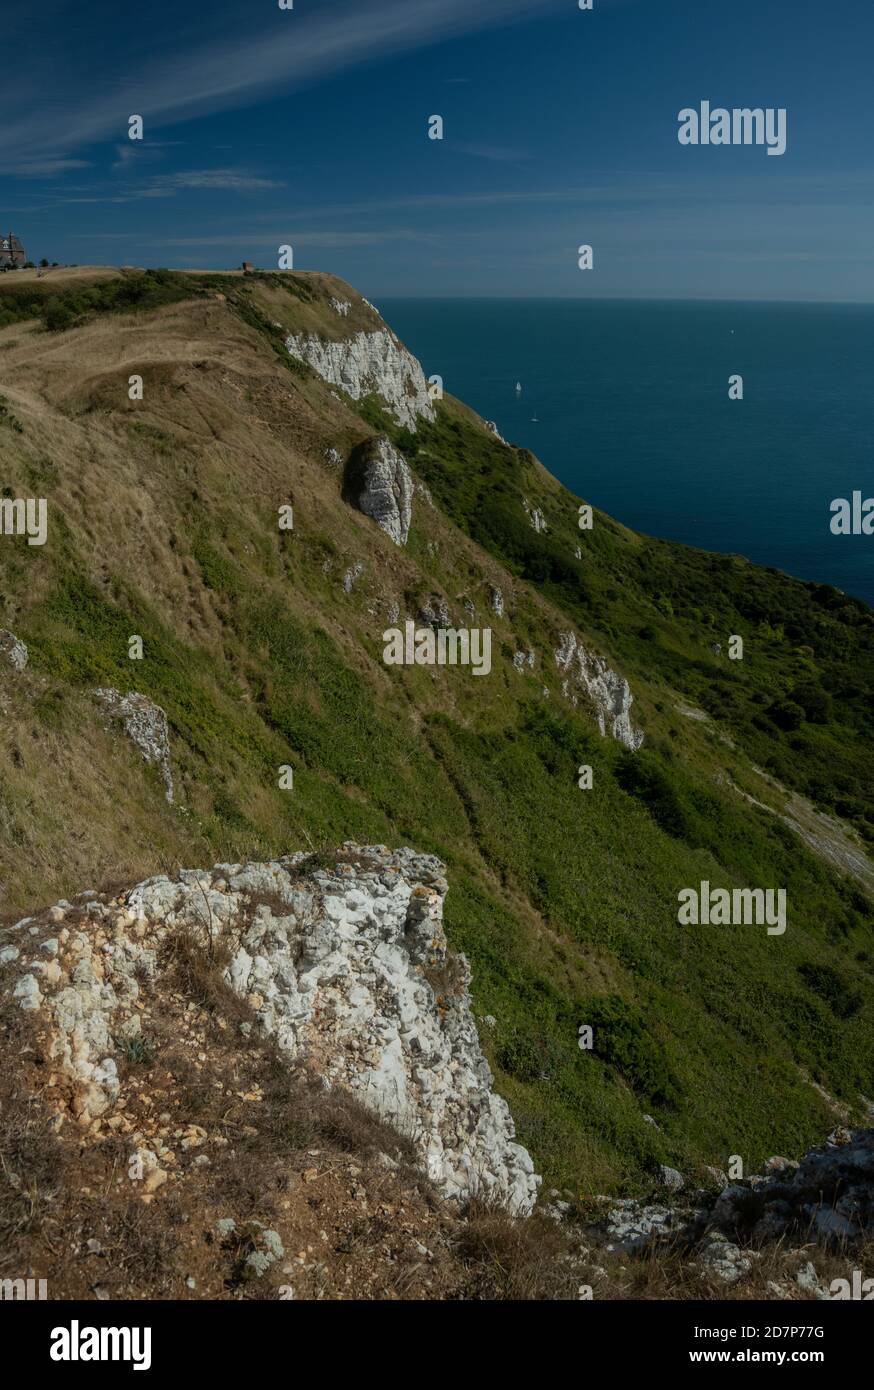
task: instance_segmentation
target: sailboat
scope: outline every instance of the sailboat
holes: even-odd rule
[[[517,381],[515,388],[515,389],[517,393],[521,393],[522,389],[522,387],[521,382]]]
[[[535,423],[539,423],[538,418],[535,412],[535,415],[531,417],[531,421]]]

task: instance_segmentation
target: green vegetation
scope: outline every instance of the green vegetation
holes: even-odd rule
[[[190,297],[195,287],[191,281],[167,271],[156,270],[127,275],[122,278],[88,283],[43,280],[2,287],[0,298],[0,327],[34,318],[40,318],[49,331],[60,332],[72,327],[87,316],[102,313],[152,309]]]
[[[35,557],[10,547],[0,553],[0,588],[17,596],[16,631],[28,644],[35,693],[14,735],[27,759],[37,738],[52,739],[56,757],[96,684],[139,689],[167,710],[179,806],[166,808],[156,778],[131,781],[131,811],[212,859],[258,858],[304,847],[320,853],[346,839],[411,845],[448,863],[447,926],[452,944],[471,958],[476,1014],[497,1020],[481,1031],[500,1089],[549,1184],[589,1193],[646,1186],[658,1162],[690,1169],[740,1152],[749,1166],[778,1150],[795,1153],[822,1137],[833,1117],[810,1077],[854,1112],[874,1084],[874,971],[870,902],[851,880],[838,876],[778,817],[745,802],[734,789],[756,763],[874,838],[874,757],[866,725],[874,707],[874,615],[859,602],[745,563],[637,536],[598,513],[592,533],[577,530],[577,501],[540,471],[531,456],[496,443],[458,403],[444,402],[436,424],[400,431],[372,399],[359,403],[362,422],[390,433],[447,517],[517,578],[512,633],[537,645],[542,665],[536,676],[518,675],[501,656],[490,681],[464,681],[459,672],[393,672],[391,694],[378,652],[371,599],[345,594],[339,581],[353,534],[298,505],[293,543],[262,536],[275,496],[261,493],[252,460],[211,439],[200,455],[193,429],[183,449],[160,413],[135,421],[118,411],[123,467],[131,449],[157,469],[198,468],[196,504],[166,487],[153,535],[185,550],[179,567],[210,640],[180,620],[158,586],[147,596],[118,561],[101,576],[75,526],[41,558],[39,602],[27,602]],[[259,301],[259,289],[288,292],[287,323],[313,303],[306,277],[192,277],[153,272],[51,299],[59,318],[156,307],[220,287],[232,312],[264,338],[261,367],[272,383],[282,338]],[[630,679],[647,744],[634,756],[598,733],[587,708],[562,701],[551,663],[552,631],[575,626]],[[762,927],[678,927],[677,892],[706,878],[715,886],[784,886],[791,920],[785,938],[770,938]],[[0,776],[0,826],[18,856],[32,831],[33,810],[6,768]],[[444,583],[420,507],[402,563],[416,569],[417,592]],[[326,388],[291,364],[282,392],[311,391],[331,440],[348,427]],[[45,477],[49,489],[67,461],[43,445],[21,458],[21,477]],[[208,468],[215,448],[234,512],[209,492]],[[524,516],[522,496],[545,511],[550,532],[536,536]],[[32,318],[17,290],[0,292],[0,314]],[[142,634],[148,659],[133,666],[126,654],[129,634]],[[389,553],[378,579],[398,595],[397,556]],[[676,713],[680,697],[708,713],[713,728]],[[321,448],[309,440],[313,489],[325,477]],[[593,766],[595,792],[580,791],[575,776],[582,761]],[[729,634],[744,636],[744,662],[726,660]],[[294,796],[278,788],[277,769],[294,765]],[[580,1024],[593,1027],[592,1052],[577,1046]]]
[[[434,424],[423,423],[415,436],[398,428],[372,399],[363,409],[367,419],[390,434],[452,520],[517,575],[533,584],[606,649],[636,687],[641,683],[675,689],[720,722],[758,764],[829,811],[838,812],[874,844],[874,742],[869,735],[874,708],[874,613],[863,603],[828,586],[804,583],[732,556],[718,555],[636,535],[597,511],[592,532],[577,528],[578,498],[542,478],[530,453],[501,446],[473,423],[468,414],[449,401]],[[520,503],[523,495],[542,509],[550,526],[547,534],[533,532]],[[741,634],[746,648],[742,663],[727,659],[729,635]]]

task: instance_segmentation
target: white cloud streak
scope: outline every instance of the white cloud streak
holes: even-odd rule
[[[562,0],[391,0],[344,0],[307,12],[273,10],[254,33],[202,44],[179,55],[118,76],[95,94],[89,77],[87,97],[75,89],[48,95],[37,93],[28,111],[0,100],[4,137],[4,168],[28,159],[57,158],[60,152],[121,135],[131,114],[142,114],[148,130],[246,104],[305,87],[361,64],[379,61],[468,32],[519,21],[561,7]]]

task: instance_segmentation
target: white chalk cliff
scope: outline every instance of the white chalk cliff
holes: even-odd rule
[[[562,686],[562,694],[576,706],[580,694],[584,692],[593,706],[602,737],[608,734],[631,751],[638,751],[644,740],[644,734],[631,721],[630,709],[633,699],[627,680],[620,676],[601,658],[589,651],[573,632],[560,633],[559,646],[554,653],[556,664],[565,677]]]
[[[305,361],[327,382],[342,389],[355,401],[374,392],[383,399],[397,423],[415,432],[418,417],[432,421],[436,418],[427,383],[420,364],[387,327],[370,332],[360,332],[347,339],[336,341],[309,334],[290,334],[284,342],[289,353]]]
[[[365,442],[355,454],[356,471],[360,479],[359,485],[354,489],[354,499],[359,509],[374,520],[398,546],[406,546],[412,517],[412,506],[415,484],[408,465],[386,436],[381,435]]]
[[[183,871],[175,878],[155,876],[115,899],[88,893],[19,923],[8,936],[2,959],[13,967],[12,992],[23,1010],[38,1011],[47,1028],[46,1044],[59,1112],[69,1110],[94,1138],[106,1132],[121,1091],[116,1061],[121,1043],[140,1034],[139,998],[160,991],[164,942],[170,934],[186,928],[202,942],[204,953],[218,937],[232,953],[224,977],[247,1000],[260,1026],[273,1037],[291,1064],[307,1064],[329,1084],[344,1087],[413,1140],[425,1170],[444,1196],[464,1200],[479,1193],[524,1216],[534,1207],[539,1180],[527,1151],[514,1141],[514,1126],[506,1103],[492,1091],[492,1075],[481,1050],[468,994],[469,970],[464,957],[448,957],[442,919],[446,882],[441,861],[412,851],[347,845],[329,868],[308,868],[301,853],[276,862],[216,865],[211,871]]]

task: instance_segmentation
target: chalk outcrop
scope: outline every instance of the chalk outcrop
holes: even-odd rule
[[[13,670],[20,672],[25,669],[28,659],[28,651],[26,645],[9,630],[0,630],[0,661],[11,666]]]
[[[172,803],[174,798],[173,782],[170,765],[169,734],[166,712],[149,698],[136,692],[129,692],[124,695],[114,688],[98,688],[92,693],[114,721],[120,722],[125,732],[137,748],[146,764],[157,765],[163,779],[167,801]]]
[[[382,435],[366,441],[351,456],[347,473],[345,489],[347,497],[366,515],[372,518],[397,546],[406,546],[411,522],[414,481],[407,463],[386,436]]]
[[[522,497],[522,505],[531,526],[538,534],[548,532],[548,525],[544,514],[540,508],[530,503],[527,498]]]
[[[355,401],[374,392],[382,398],[396,422],[415,433],[419,416],[431,422],[436,418],[425,377],[420,364],[387,327],[371,332],[360,332],[349,338],[336,341],[309,334],[290,334],[284,342],[289,353],[305,361],[327,382],[342,389]]]
[[[302,853],[275,862],[217,865],[210,871],[183,871],[175,878],[155,876],[115,899],[88,894],[24,921],[10,933],[16,951],[11,991],[21,1006],[47,1025],[46,1045],[58,1111],[69,1110],[94,1138],[108,1131],[120,1089],[117,1061],[125,1044],[141,1034],[142,996],[159,997],[167,938],[187,929],[206,952],[220,940],[229,956],[224,978],[247,1001],[263,1031],[273,1036],[290,1066],[307,1065],[330,1086],[344,1087],[411,1139],[429,1176],[446,1198],[488,1197],[520,1216],[532,1211],[539,1181],[527,1151],[515,1142],[509,1107],[492,1091],[492,1077],[479,1043],[468,991],[470,975],[465,957],[448,955],[443,926],[444,865],[429,855],[347,844],[328,867],[308,868]]]
[[[575,706],[581,693],[588,698],[594,708],[601,736],[609,735],[631,751],[636,751],[643,743],[644,735],[632,722],[630,712],[633,699],[628,682],[609,667],[606,662],[589,651],[573,632],[560,634],[559,645],[554,654],[556,664],[565,677],[562,684],[562,693]]]

